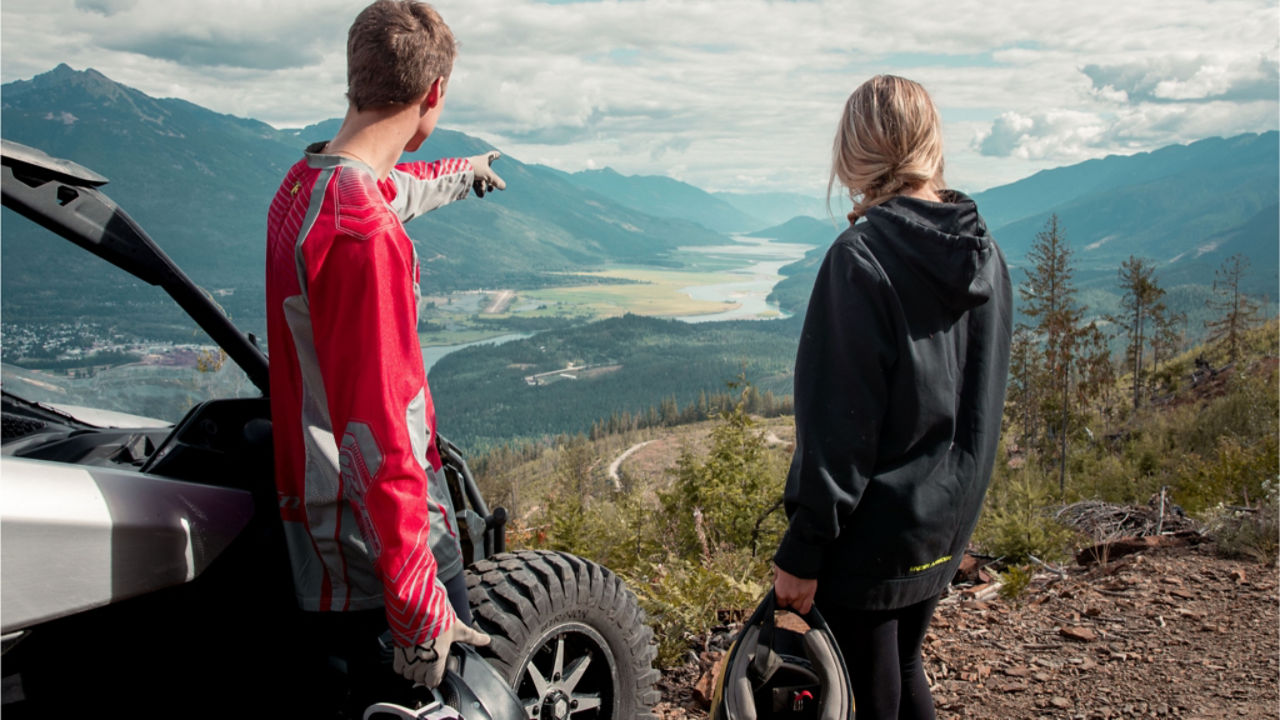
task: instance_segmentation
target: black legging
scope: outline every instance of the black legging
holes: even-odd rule
[[[847,666],[855,698],[857,720],[932,720],[936,717],[933,701],[923,669],[921,649],[924,637],[939,598],[934,598],[905,608],[883,611],[849,610],[834,608],[823,614],[839,645]]]

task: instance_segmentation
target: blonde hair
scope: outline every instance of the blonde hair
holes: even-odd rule
[[[904,78],[890,75],[878,75],[860,85],[848,98],[834,140],[832,167],[828,185],[828,199],[836,181],[846,188],[853,203],[853,211],[848,214],[850,222],[854,222],[871,208],[906,190],[913,190],[928,186],[936,191],[944,188],[942,142],[939,114],[922,85]]]

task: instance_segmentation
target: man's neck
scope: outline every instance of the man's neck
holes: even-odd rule
[[[327,145],[325,152],[350,157],[370,166],[379,180],[386,178],[399,159],[406,145],[413,136],[418,115],[416,109],[411,105],[407,107],[359,111],[350,107],[337,134]]]

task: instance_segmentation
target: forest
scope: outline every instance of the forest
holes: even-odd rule
[[[628,426],[644,422],[651,413],[668,419],[675,416],[670,408],[696,406],[700,397],[723,390],[726,383],[743,373],[764,397],[790,395],[792,365],[799,320],[725,322],[699,325],[629,314],[583,326],[540,333],[527,340],[468,348],[442,358],[432,369],[430,380],[441,433],[473,453],[515,440],[536,440],[562,434],[588,433],[594,424],[626,415]],[[561,370],[574,377],[547,384],[530,385],[526,377]]]

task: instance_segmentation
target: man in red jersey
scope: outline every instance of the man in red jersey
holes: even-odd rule
[[[288,172],[270,207],[267,234],[267,308],[272,412],[277,487],[298,602],[315,625],[362,638],[355,655],[375,647],[378,634],[369,629],[391,627],[394,669],[409,680],[433,687],[441,681],[450,642],[487,645],[489,637],[471,628],[452,509],[435,443],[435,416],[417,336],[420,264],[402,223],[434,208],[506,184],[488,167],[498,152],[467,158],[397,164],[402,151],[416,151],[437,124],[457,47],[450,30],[431,6],[412,0],[379,0],[362,11],[350,28],[348,40],[348,111],[334,140],[313,145]]]

